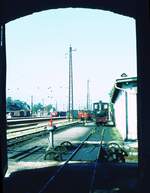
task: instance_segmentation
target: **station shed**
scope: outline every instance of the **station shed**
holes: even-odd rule
[[[130,140],[137,140],[137,77],[127,77],[120,79],[116,79],[116,81],[112,90],[111,97],[111,101],[114,105],[115,119],[116,126],[120,133],[123,139],[127,141]]]

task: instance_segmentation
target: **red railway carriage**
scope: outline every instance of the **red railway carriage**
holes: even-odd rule
[[[92,120],[92,116],[93,117],[91,112],[84,111],[80,111],[79,113],[78,111],[78,118],[82,120]]]
[[[81,112],[78,112],[78,117],[79,119],[84,120],[85,119],[87,115],[85,114],[87,113],[83,111],[79,111]]]

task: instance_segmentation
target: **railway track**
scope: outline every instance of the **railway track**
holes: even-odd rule
[[[83,156],[83,152],[88,154],[92,152],[94,150],[92,149],[98,148],[99,144],[98,142],[97,145],[91,146],[91,144],[89,144],[91,138],[94,134],[93,129],[89,134],[85,136],[84,140],[79,143],[73,144],[72,145],[71,150],[67,143],[67,153],[63,154],[63,152],[61,152],[62,155],[56,158],[55,155],[49,159],[49,158],[44,160],[45,155],[46,151],[46,145],[42,144],[39,144],[32,141],[31,144],[32,145],[26,145],[29,143],[27,143],[21,147],[19,145],[19,147],[15,149],[9,145],[8,148],[8,158],[17,162],[26,160],[26,158],[33,161],[34,156],[38,155],[39,153],[39,157],[38,160],[43,161],[56,161],[61,162],[59,161],[64,161],[68,160],[68,162],[72,160],[70,159],[77,160],[85,160],[87,159]],[[60,150],[60,145],[56,145],[58,146],[55,146],[55,151],[59,152],[63,150],[61,148]],[[48,141],[46,137],[47,143],[46,143],[48,146]],[[16,140],[15,144],[17,144],[17,142]],[[20,140],[18,143],[19,144],[20,144]],[[64,145],[66,146],[66,142]],[[45,138],[44,136],[43,138]],[[89,142],[88,140],[89,138]],[[61,160],[60,158],[61,156]],[[38,137],[37,138],[38,140]]]
[[[106,127],[100,127],[94,128],[91,125],[91,129],[87,130],[90,131],[84,136],[83,140],[76,144],[71,141],[71,146],[66,146],[68,145],[65,140],[64,146],[65,146],[68,152],[62,152],[64,151],[63,147],[62,150],[60,147],[62,143],[60,145],[56,143],[56,145],[53,150],[57,153],[47,159],[43,159],[45,158],[46,149],[42,142],[36,144],[34,143],[26,148],[26,147],[19,151],[13,151],[13,147],[11,150],[13,154],[9,154],[9,160],[12,160],[16,162],[26,163],[31,162],[35,164],[41,162],[39,163],[51,164],[57,166],[57,169],[53,172],[52,172],[50,176],[46,178],[45,183],[43,181],[43,186],[36,193],[44,193],[49,192],[58,193],[58,186],[62,186],[62,188],[66,188],[66,192],[72,190],[68,186],[68,179],[72,174],[69,173],[68,170],[70,166],[74,168],[73,164],[76,163],[75,166],[76,168],[76,164],[83,164],[83,163],[87,166],[91,164],[88,172],[88,176],[86,185],[86,193],[95,193],[100,188],[97,185],[97,180],[99,163],[102,161],[100,158],[103,151],[103,148],[105,144],[105,134],[107,136]],[[93,158],[86,160],[87,156]],[[78,127],[75,127],[75,130],[78,131]],[[82,129],[86,129],[85,125]],[[81,178],[80,174],[78,174],[80,177]],[[78,178],[77,176],[74,178]],[[63,134],[58,134],[61,135]]]
[[[38,193],[45,193],[51,190],[54,192],[56,191],[57,193],[57,187],[59,186],[59,182],[63,181],[64,183],[64,177],[66,177],[65,179],[67,180],[68,179],[65,174],[64,173],[66,170],[67,172],[67,167],[69,167],[69,162],[73,160],[74,157],[78,154],[79,154],[83,153],[83,149],[85,151],[86,148],[88,149],[89,153],[95,149],[96,149],[95,154],[95,156],[92,161],[91,159],[92,166],[88,174],[90,176],[88,184],[86,184],[87,188],[87,193],[93,193],[97,192],[97,187],[96,182],[97,180],[98,166],[101,161],[103,163],[101,158],[106,144],[104,143],[105,133],[105,127],[100,127],[102,128],[93,129],[85,138],[75,149],[68,158],[68,159],[65,160],[64,164],[59,167],[52,176],[50,176]],[[88,147],[87,148],[86,146],[93,136],[98,134],[100,136],[99,141],[92,150]],[[115,143],[110,143],[106,145],[108,146],[110,151],[107,151],[110,153],[110,157],[112,156],[113,160],[115,161],[114,155],[115,155],[114,151],[116,148],[116,144],[118,149],[119,146]],[[117,191],[120,190],[117,186]],[[112,145],[112,150],[111,148],[110,144]],[[113,157],[111,154],[111,153],[113,153]],[[120,155],[119,153],[118,156]]]
[[[60,178],[61,175],[66,168],[69,162],[78,154],[80,154],[80,152],[84,146],[96,132],[95,128],[94,130],[93,128],[92,130],[86,137],[75,149],[64,163],[64,164],[59,167],[53,175],[49,177],[49,178],[45,183],[44,185],[38,193],[43,193],[48,192],[46,191],[52,188],[50,187],[54,188],[53,185],[57,183],[57,179]],[[95,163],[92,171],[91,172],[91,182],[89,188],[89,193],[93,193],[94,189],[94,184],[96,175],[96,171],[99,157],[101,149],[104,136],[104,129],[102,129],[100,134],[101,136],[100,143],[98,143],[97,150],[94,162]],[[97,132],[99,132],[98,130]]]
[[[8,140],[8,158],[10,162],[14,162],[25,161],[35,162],[40,161],[45,162],[44,157],[48,143],[48,131],[46,131],[47,133],[47,137],[46,134],[41,133],[41,137],[38,133],[38,135],[33,135],[33,132],[31,135],[27,135],[20,137]],[[62,127],[62,124],[59,123],[59,126]],[[67,126],[70,126],[70,124],[66,123]],[[39,142],[39,140],[43,140],[43,142]],[[74,122],[74,124],[76,123],[78,122]],[[64,156],[64,160],[66,159]],[[64,123],[63,126],[65,125]],[[24,127],[23,130],[25,129]],[[68,155],[70,155],[69,153]],[[55,161],[54,159],[53,161]]]
[[[14,125],[8,129],[7,130],[7,143],[8,147],[31,139],[35,137],[43,136],[48,134],[49,133],[47,129],[48,123],[49,122],[40,123],[36,123],[30,122],[32,123],[27,123]],[[78,121],[69,122],[65,119],[66,120],[59,120],[53,121],[53,124],[56,125],[57,129],[55,132],[56,132],[61,129],[64,129],[68,127],[73,125],[78,124]]]
[[[10,156],[9,155],[9,159],[15,159],[15,161],[20,161],[29,156],[37,152],[42,149],[42,147],[34,146],[32,147],[27,149],[23,151],[15,152],[15,154]]]
[[[52,157],[55,159],[50,159],[44,160],[44,155],[46,150],[47,149],[43,147],[43,144],[39,145],[33,144],[29,147],[21,151],[17,151],[13,154],[9,156],[9,159],[24,163],[30,161],[30,162],[34,162],[39,161],[40,163],[51,164],[57,166],[55,171],[51,173],[49,177],[46,178],[45,183],[43,181],[42,187],[39,188],[41,189],[35,192],[40,193],[44,193],[49,192],[58,193],[58,188],[59,186],[61,190],[67,190],[63,192],[69,192],[73,189],[70,187],[77,183],[73,181],[72,183],[73,184],[68,186],[68,179],[73,175],[77,180],[80,175],[80,180],[82,175],[77,172],[76,171],[75,167],[79,164],[84,164],[88,167],[89,164],[91,164],[89,169],[88,170],[88,176],[85,183],[86,185],[85,191],[80,191],[78,192],[95,193],[100,192],[96,190],[101,190],[97,184],[99,172],[98,173],[99,162],[101,162],[100,158],[102,145],[106,138],[103,136],[107,135],[107,132],[103,132],[105,131],[105,127],[100,127],[92,129],[92,132],[88,133],[80,143],[76,144],[72,143],[73,147],[66,153],[62,154],[62,155],[61,159],[56,159],[61,157]],[[86,160],[84,156],[86,156],[87,153],[91,158],[92,156],[92,160]],[[73,170],[75,174],[71,174],[69,171],[70,166],[71,167],[75,168]],[[99,140],[93,137],[97,135],[99,136]],[[85,126],[84,129],[86,129]],[[94,154],[91,153],[94,152]],[[59,148],[58,151],[60,150]],[[40,158],[39,160],[37,159]]]
[[[19,118],[15,119],[7,119],[7,124],[9,129],[9,125],[11,127],[14,125],[22,124],[29,123],[40,123],[38,122],[42,123],[40,122],[45,122],[50,120],[50,117],[42,118],[44,117],[41,117],[37,118],[21,118],[17,119]],[[53,121],[58,120],[64,120],[67,118],[65,117],[53,117],[52,119]]]
[[[85,141],[89,140],[87,139],[93,134],[91,133],[85,138],[84,142],[83,140],[80,144],[72,145],[75,146],[71,148],[71,151],[68,151],[66,156],[66,152],[63,157],[64,158],[59,159],[55,157],[54,159],[54,157],[47,160],[44,159],[45,156],[44,155],[46,151],[45,146],[43,145],[34,145],[34,143],[28,147],[29,148],[24,147],[21,149],[17,151],[13,149],[10,148],[8,152],[9,152],[9,159],[14,160],[17,162],[19,161],[23,161],[27,158],[32,157],[31,160],[33,161],[34,156],[36,156],[39,152],[39,159],[42,153],[42,158],[39,160],[46,161],[58,161],[58,162],[62,161],[66,161],[66,160],[70,161],[77,153],[81,155],[79,155],[77,156],[81,158],[81,156],[82,152],[79,152],[84,145],[85,145]],[[61,150],[60,148],[58,151],[58,147],[60,147],[60,146],[56,146],[55,150],[56,152],[56,148],[59,153]],[[74,158],[77,159],[79,158]],[[62,151],[61,153],[63,153]]]

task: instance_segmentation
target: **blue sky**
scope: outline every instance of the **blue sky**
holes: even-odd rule
[[[87,80],[90,79],[90,94],[91,102],[96,102],[100,100],[108,101],[109,99],[108,94],[117,78],[120,78],[121,73],[125,73],[129,76],[136,76],[136,44],[135,23],[134,19],[123,16],[106,11],[86,9],[74,9],[70,8],[64,9],[50,10],[33,14],[11,22],[6,25],[7,66],[7,95],[24,100],[30,103],[32,95],[35,102],[43,101],[46,105],[49,102],[56,103],[60,109],[66,109],[68,97],[68,56],[65,54],[68,53],[70,43],[75,51],[73,53],[74,89],[74,98],[75,108],[86,106],[86,96]]]

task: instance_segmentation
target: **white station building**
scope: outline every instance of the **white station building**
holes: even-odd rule
[[[115,114],[115,118],[116,128],[118,129],[124,140],[137,140],[137,77],[124,77],[126,78],[118,79],[117,79],[114,85],[111,95],[111,101],[114,105]]]

